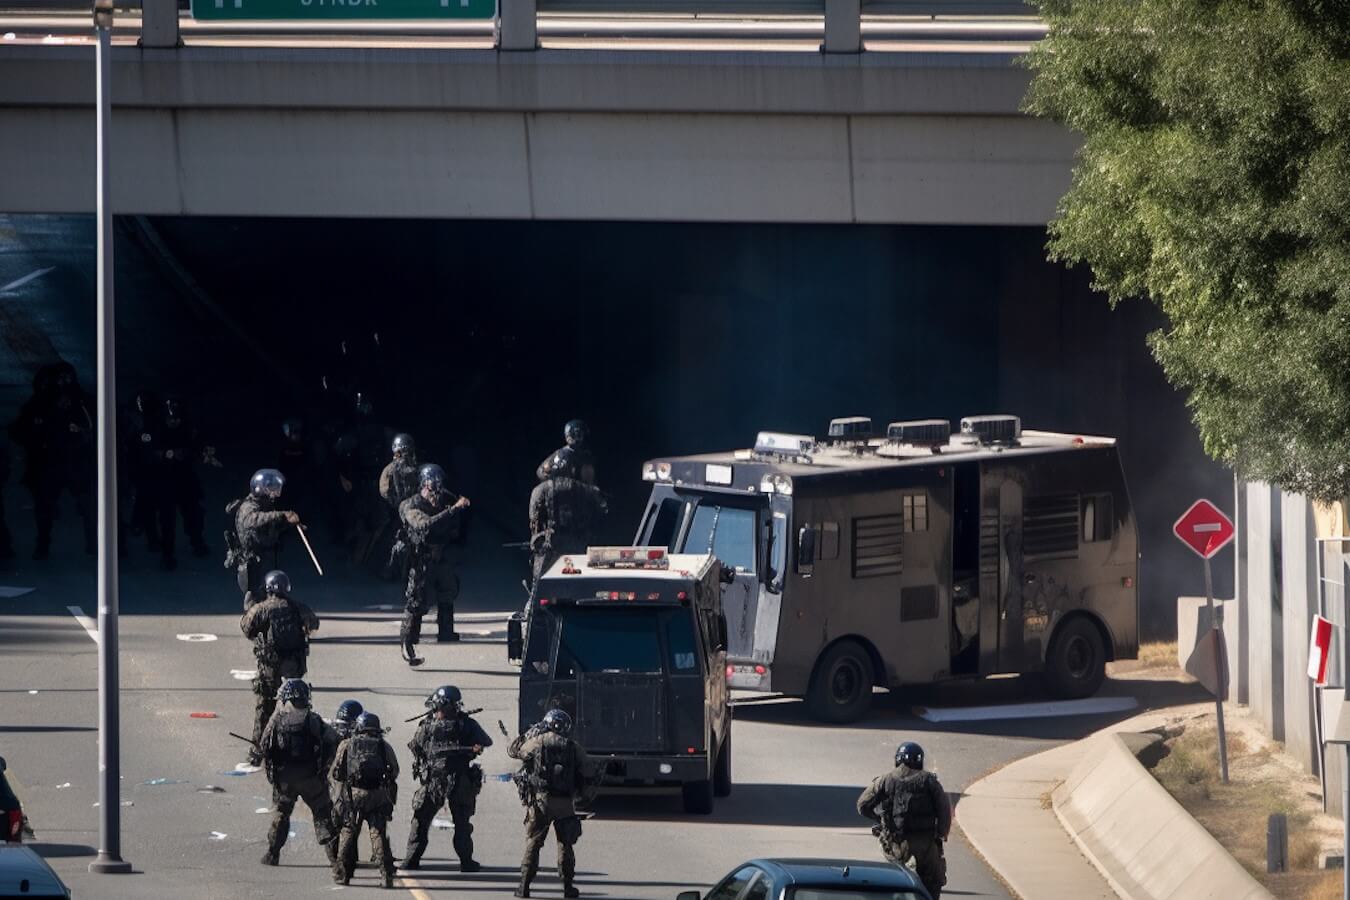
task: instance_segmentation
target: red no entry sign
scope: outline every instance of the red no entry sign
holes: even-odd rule
[[[1173,530],[1177,537],[1203,559],[1210,559],[1233,539],[1235,532],[1234,523],[1210,501],[1202,499],[1195,502],[1174,524]]]

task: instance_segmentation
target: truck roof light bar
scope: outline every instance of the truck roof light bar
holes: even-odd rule
[[[623,547],[605,546],[588,548],[588,566],[593,568],[628,569],[668,569],[670,564],[665,547]]]

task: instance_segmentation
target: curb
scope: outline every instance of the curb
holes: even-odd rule
[[[1051,793],[1055,815],[1082,852],[1121,897],[1154,900],[1177,897],[1231,900],[1274,900],[1272,896],[1201,826],[1165,790],[1139,760],[1130,745],[1145,746],[1135,735],[1108,733],[1090,739],[1091,745],[1073,768],[1067,780]]]

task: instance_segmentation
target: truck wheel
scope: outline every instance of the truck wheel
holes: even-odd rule
[[[732,776],[732,747],[730,729],[720,748],[714,775],[714,792],[717,797],[728,797],[732,792],[733,783]]]
[[[711,779],[683,784],[682,789],[683,808],[686,813],[700,815],[706,815],[712,813],[714,802],[714,788]]]
[[[1081,699],[1096,693],[1105,679],[1105,651],[1100,633],[1096,625],[1087,619],[1079,617],[1069,621],[1057,631],[1046,658],[1045,678],[1048,689],[1053,696],[1066,699]]]
[[[814,718],[831,723],[844,723],[859,720],[870,708],[874,674],[870,656],[862,646],[852,641],[845,641],[835,645],[824,654],[816,668],[807,696],[808,710]]]

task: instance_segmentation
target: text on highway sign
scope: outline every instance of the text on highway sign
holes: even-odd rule
[[[1210,501],[1202,499],[1195,502],[1174,524],[1173,530],[1177,537],[1198,555],[1205,559],[1211,558],[1234,538],[1235,528],[1231,520]]]
[[[496,0],[190,0],[193,18],[201,20],[421,20],[467,19],[490,20],[496,17]]]

